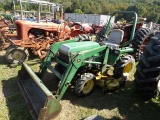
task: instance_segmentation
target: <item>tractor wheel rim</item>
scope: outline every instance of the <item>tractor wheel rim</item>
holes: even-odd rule
[[[93,89],[94,85],[94,81],[92,80],[88,80],[84,85],[83,92],[87,94],[88,93]]]
[[[149,42],[150,41],[150,37],[147,37],[143,42],[141,46],[140,47],[140,48],[139,52],[142,53],[143,53],[145,47]]]
[[[123,70],[123,74],[124,76],[128,76],[132,70],[133,65],[130,61],[129,63],[127,63]]]
[[[12,58],[15,60],[21,60],[23,57],[23,53],[19,51],[14,51],[12,55]]]
[[[158,91],[160,94],[160,79],[158,82],[157,89],[158,87]]]

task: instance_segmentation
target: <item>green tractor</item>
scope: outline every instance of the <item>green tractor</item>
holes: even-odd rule
[[[125,12],[120,11],[115,13],[111,16],[112,17],[117,13],[121,14],[122,13],[126,13],[133,14],[134,18],[132,32],[131,36],[129,41],[121,45],[122,39],[123,39],[124,31],[120,29],[115,29],[111,30],[109,36],[104,38],[98,42],[88,41],[83,40],[79,38],[74,38],[74,39],[56,43],[51,46],[47,53],[47,55],[40,65],[40,70],[38,74],[34,73],[32,69],[25,63],[22,64],[22,67],[18,74],[18,84],[21,91],[23,95],[26,100],[32,115],[34,119],[45,120],[53,118],[58,115],[61,110],[61,106],[59,102],[62,98],[67,89],[70,85],[74,83],[75,91],[77,95],[83,97],[88,95],[92,93],[96,84],[104,90],[116,90],[123,85],[132,72],[135,65],[135,61],[132,55],[134,53],[134,49],[128,46],[133,42],[137,19],[137,14],[134,12],[129,12],[131,11]],[[51,71],[59,80],[59,84],[55,94],[52,94],[44,84],[41,79],[47,70],[47,69]],[[110,19],[105,34],[108,34],[110,23],[111,18]],[[52,60],[56,60],[56,64],[52,65]],[[113,67],[113,74],[109,73]]]

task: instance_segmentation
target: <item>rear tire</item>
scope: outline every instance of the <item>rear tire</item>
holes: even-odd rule
[[[96,79],[94,75],[90,73],[86,73],[80,76],[82,77],[78,79],[75,85],[75,91],[77,95],[83,97],[87,96],[93,92],[95,84],[95,81]]]
[[[7,49],[5,56],[7,61],[12,64],[15,63],[19,64],[23,63],[23,62],[28,60],[29,54],[27,49],[22,47],[17,47],[16,49],[16,47],[12,45],[13,46],[9,46]]]
[[[150,42],[150,36],[151,38],[154,34],[155,33],[151,30],[147,28],[142,28],[138,30],[137,30],[134,37],[132,44],[133,50],[134,48],[134,54],[133,52],[136,61],[140,60],[139,59],[139,57],[143,52],[145,45],[148,44],[149,40]]]
[[[78,42],[85,41],[93,41],[91,36],[87,34],[81,34],[76,37],[79,38]]]
[[[158,84],[160,84],[159,82],[160,78],[160,45],[160,40],[157,39],[159,38],[153,37],[152,37],[150,42],[146,47],[146,48],[143,53],[140,57],[140,60],[137,66],[137,68],[136,72],[134,76],[135,76],[135,86],[140,94],[144,97],[149,98],[151,98],[157,96],[159,91],[158,88],[159,90]]]

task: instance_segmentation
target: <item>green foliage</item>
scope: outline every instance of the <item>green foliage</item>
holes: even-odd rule
[[[154,11],[152,11],[147,18],[148,21],[154,21],[152,22],[157,23],[159,19],[159,14],[158,14]]]
[[[76,9],[75,8],[74,13],[78,13],[82,14],[83,12],[82,13],[81,9]]]
[[[59,3],[63,5],[64,12],[71,13],[76,13],[95,14],[111,14],[116,11],[118,10],[122,10],[135,11],[138,15],[139,17],[148,18],[148,20],[151,20],[155,22],[159,22],[160,11],[160,0],[46,0],[48,1],[56,3]],[[0,0],[0,11],[9,11],[13,12],[13,0]],[[38,7],[36,5],[32,5],[30,4],[26,6],[27,11],[28,10],[34,10]],[[131,18],[132,19],[130,15],[126,16],[121,16],[124,17],[128,22]],[[19,9],[19,4],[16,4],[16,9]]]
[[[8,3],[3,6],[3,7],[5,11],[12,11],[12,9],[13,3],[11,2]]]

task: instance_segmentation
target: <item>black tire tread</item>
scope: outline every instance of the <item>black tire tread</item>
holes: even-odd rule
[[[125,81],[124,81],[125,83],[126,79],[128,79],[129,76],[124,76],[123,74],[123,70],[125,66],[128,62],[132,62],[133,66],[132,65],[132,69],[130,73],[132,73],[135,66],[135,62],[134,58],[130,55],[122,55],[119,60],[118,60],[114,66],[114,72],[113,70],[114,78],[116,78],[117,79],[122,77],[126,77]]]
[[[93,86],[93,88],[90,92],[86,94],[82,92],[84,91],[82,91],[84,86],[84,85],[87,81],[92,79],[94,82],[94,84],[96,79],[95,76],[91,73],[85,73],[81,75],[81,76],[77,81],[75,85],[75,91],[78,96],[83,97],[87,96],[93,92],[94,88]]]
[[[80,39],[78,40],[79,42],[82,41],[93,41],[91,36],[88,34],[81,34],[76,37]]]
[[[138,30],[137,30],[134,37],[132,44],[132,46],[134,50],[134,56],[136,61],[137,61],[141,58],[139,58],[140,54],[141,54],[139,50],[140,50],[141,46],[142,44],[143,46],[143,42],[144,42],[146,38],[153,36],[153,31],[147,28],[142,28]]]
[[[156,62],[153,61],[157,60],[155,61],[159,60],[160,53],[159,52],[160,43],[158,39],[156,37],[152,37],[148,45],[144,47],[146,48],[140,58],[139,64],[138,62],[136,69],[137,68],[136,72],[134,76],[135,78],[134,83],[135,81],[135,86],[138,92],[142,96],[147,98],[151,98],[157,96],[158,91],[158,87],[157,86],[160,79],[160,61]],[[155,48],[155,45],[157,49],[153,49]]]

